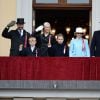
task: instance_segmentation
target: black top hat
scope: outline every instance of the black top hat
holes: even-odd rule
[[[17,18],[17,20],[16,24],[25,24],[24,19],[25,18]]]

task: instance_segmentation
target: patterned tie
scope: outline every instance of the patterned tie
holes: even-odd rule
[[[19,29],[18,31],[21,37],[21,30]]]

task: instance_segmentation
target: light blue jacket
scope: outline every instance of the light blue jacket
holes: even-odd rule
[[[84,40],[85,50],[83,52],[82,47],[82,43],[83,39],[81,37],[80,39],[76,38],[77,39],[72,39],[70,43],[69,53],[69,57],[90,57],[90,51],[89,47],[88,42],[85,38]]]

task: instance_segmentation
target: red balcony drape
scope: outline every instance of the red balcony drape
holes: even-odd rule
[[[75,58],[57,57],[40,57],[34,58],[36,57],[0,57],[0,80],[100,80],[100,58]]]

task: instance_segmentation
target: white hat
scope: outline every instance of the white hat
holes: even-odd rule
[[[77,27],[75,32],[73,33],[83,33],[83,28],[81,27]]]

